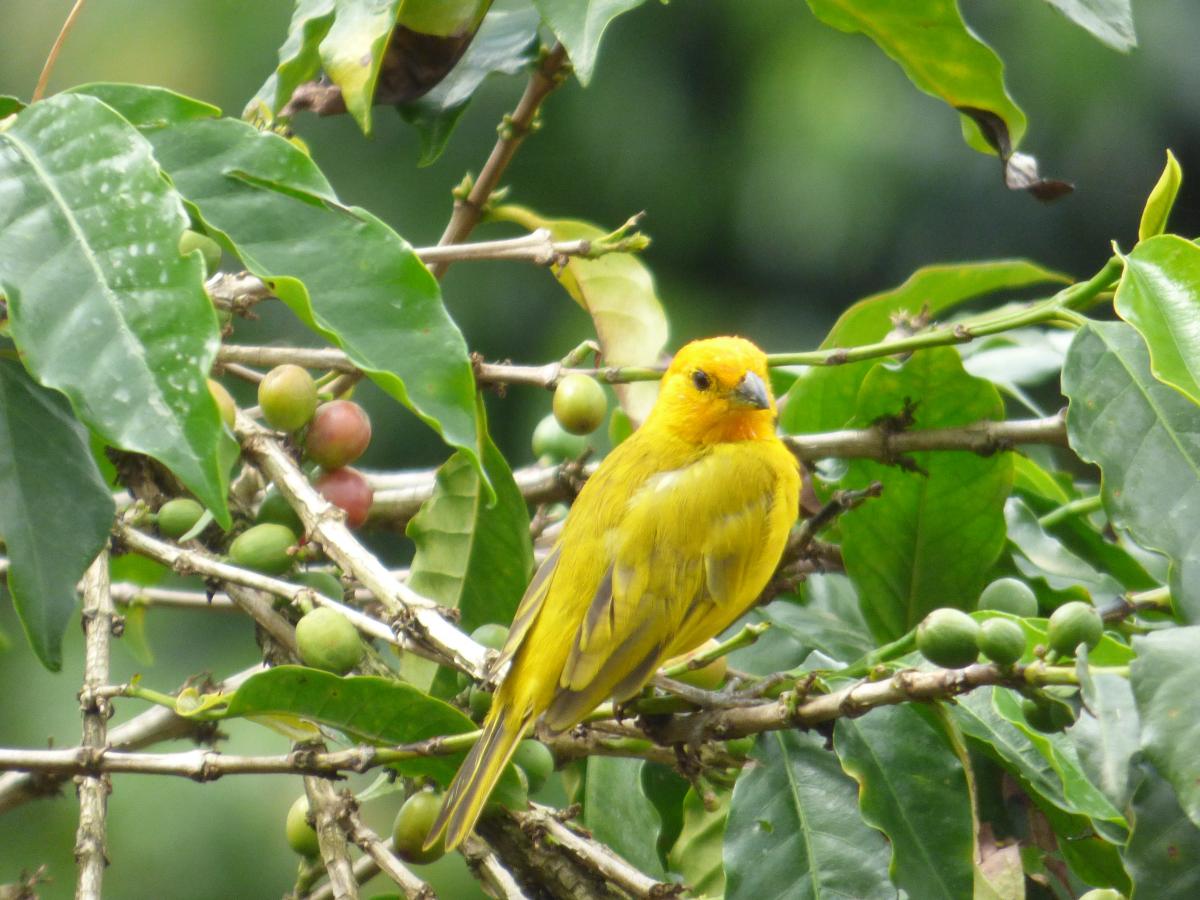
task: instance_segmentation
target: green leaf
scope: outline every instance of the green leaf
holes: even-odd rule
[[[718,808],[712,812],[706,809],[701,799],[694,789],[688,789],[683,802],[683,828],[668,857],[671,870],[681,875],[695,895],[721,898],[725,892],[725,877],[722,854],[730,803],[730,797],[723,792],[718,797]]]
[[[756,620],[770,622],[772,626],[754,645],[736,653],[730,660],[735,667],[756,674],[764,675],[798,667],[815,649],[834,660],[852,662],[877,646],[859,610],[858,597],[848,579],[840,575],[810,575],[802,586],[801,600],[779,599],[751,613]],[[731,634],[740,629],[740,623],[731,628]]]
[[[334,0],[335,18],[319,46],[319,55],[325,72],[331,81],[339,87],[348,112],[354,117],[364,134],[370,135],[372,130],[372,105],[382,64],[403,0]]]
[[[1200,673],[1200,626],[1168,629],[1134,638],[1134,648],[1137,654],[1131,665],[1130,679],[1142,725],[1141,745],[1147,757],[1176,790],[1181,807],[1200,826],[1200,756],[1196,752],[1200,735],[1200,718],[1196,713],[1196,686]]]
[[[809,5],[816,17],[826,24],[848,33],[863,33],[900,66],[915,87],[942,100],[956,110],[967,108],[985,111],[999,118],[1006,127],[1014,148],[1018,145],[1026,127],[1025,115],[1007,93],[1003,78],[1004,67],[999,57],[969,30],[962,18],[955,0],[914,0],[898,5],[887,0],[809,0]],[[991,145],[979,131],[975,122],[964,118],[964,128],[968,129],[968,143],[977,150],[988,152]]]
[[[407,533],[416,546],[408,584],[420,594],[461,612],[459,625],[467,634],[485,623],[510,624],[533,571],[533,555],[528,508],[507,463],[487,434],[480,402],[480,431],[484,435],[483,465],[495,494],[492,504],[487,485],[468,456],[460,449],[437,471],[434,492],[408,524]],[[457,692],[454,674],[447,670],[440,686],[433,691],[439,696],[450,696]],[[425,688],[434,669],[427,666],[423,675],[414,670],[407,679]]]
[[[1142,241],[1161,234],[1165,231],[1167,222],[1182,182],[1182,171],[1173,153],[1168,149],[1166,153],[1166,164],[1158,181],[1147,199],[1139,225],[1138,240]]]
[[[1123,592],[1123,586],[1109,575],[1098,571],[1089,563],[1070,551],[1056,538],[1042,528],[1032,510],[1020,499],[1010,498],[1005,507],[1008,538],[1015,547],[1014,563],[1026,578],[1043,578],[1055,591],[1075,587],[1082,588],[1092,600],[1113,598]]]
[[[608,253],[594,260],[572,256],[564,267],[553,271],[569,295],[592,317],[606,366],[650,366],[658,363],[668,336],[667,318],[655,290],[652,275],[637,256],[631,253]],[[593,225],[579,221],[546,219],[532,211],[518,206],[506,205],[493,210],[492,218],[516,223],[532,231],[541,228],[549,229],[554,241],[595,240],[606,236],[606,232]],[[657,395],[658,382],[651,381],[613,386],[622,407],[633,421],[640,424],[649,412]]]
[[[600,42],[605,30],[616,17],[641,5],[646,0],[533,0],[542,19],[566,49],[573,68],[581,84],[585,86],[589,83],[595,67]]]
[[[1047,734],[1030,727],[1022,714],[1019,696],[1009,688],[993,691],[993,705],[1000,715],[1018,728],[1056,772],[1063,787],[1063,796],[1071,811],[1099,821],[1125,827],[1125,819],[1099,788],[1090,781],[1083,770],[1073,745],[1065,733]]]
[[[441,155],[458,121],[475,92],[485,79],[493,73],[511,75],[520,71],[533,60],[539,21],[538,15],[528,0],[505,3],[501,1],[488,13],[461,59],[444,79],[420,99],[398,107],[401,116],[419,130],[421,149],[418,165],[429,166]]]
[[[911,455],[923,473],[868,460],[853,460],[843,482],[847,488],[862,488],[877,480],[883,484],[883,495],[844,515],[839,522],[845,568],[857,587],[864,617],[878,640],[892,640],[906,633],[936,607],[972,608],[987,579],[986,574],[1005,544],[1004,503],[1012,484],[1012,454],[984,457],[966,452],[927,452]],[[878,366],[864,379],[859,394],[856,423],[866,427],[881,417],[900,414],[908,401],[916,401],[915,427],[924,429],[954,426],[1003,417],[1003,403],[993,385],[965,374],[958,354],[952,348],[935,348],[916,354],[901,366]]]
[[[735,785],[727,827],[724,857],[727,900],[814,900],[825,897],[852,897],[856,900],[894,900],[896,893],[887,873],[888,849],[881,835],[856,816],[856,784],[843,771],[821,736],[811,732],[781,731],[765,733],[757,742],[753,757],[759,764],[745,771]]]
[[[476,731],[476,725],[455,707],[424,694],[410,684],[372,676],[343,677],[299,666],[279,666],[255,675],[242,684],[230,698],[223,717],[296,716],[339,730],[354,740],[382,746],[405,744],[440,736]],[[465,756],[466,750],[455,754],[419,757],[390,764],[404,775],[431,777],[444,786],[450,782]],[[501,786],[508,791],[515,788],[518,778],[510,766],[502,777]]]
[[[1144,775],[1134,794],[1132,804],[1133,831],[1122,856],[1133,883],[1132,900],[1191,900],[1200,894],[1200,866],[1195,865],[1200,856],[1200,830],[1184,812],[1170,784],[1156,774],[1151,766],[1143,765]]]
[[[219,342],[216,314],[203,289],[200,257],[179,255],[178,241],[188,222],[181,200],[163,178],[147,141],[111,108],[91,96],[60,95],[26,108],[0,136],[0,267],[0,290],[8,296],[13,338],[37,381],[66,394],[77,416],[113,446],[154,457],[170,468],[227,529],[230,523],[217,445],[223,429],[205,381]]]
[[[1083,707],[1075,724],[1067,731],[1086,775],[1105,795],[1116,809],[1125,809],[1132,789],[1132,762],[1140,747],[1140,726],[1138,713],[1129,681],[1119,676],[1107,673],[1089,674],[1081,659],[1081,688]]]
[[[1200,621],[1200,440],[1196,426],[1196,406],[1151,376],[1145,344],[1131,327],[1122,323],[1092,322],[1079,329],[1064,366],[1063,391],[1070,399],[1067,422],[1070,445],[1085,461],[1097,463],[1103,472],[1102,491],[1105,508],[1114,526],[1128,531],[1140,545],[1165,553],[1170,558],[1172,596],[1178,613],[1186,622]]]
[[[160,87],[132,84],[96,82],[70,88],[66,93],[87,95],[100,100],[114,109],[133,126],[140,128],[162,127],[192,120],[218,117],[222,113],[218,107]]]
[[[1195,403],[1200,404],[1200,246],[1175,235],[1159,235],[1142,241],[1125,259],[1125,267],[1113,301],[1118,314],[1135,328],[1148,345],[1152,372],[1157,379],[1177,389]]]
[[[896,885],[913,897],[953,900],[971,896],[973,887],[974,822],[967,780],[962,763],[947,742],[918,712],[908,706],[881,707],[858,719],[837,719],[834,734],[835,747],[844,770],[860,784],[859,803],[864,820],[887,836],[892,849],[891,876]]]
[[[9,560],[8,587],[30,644],[43,664],[54,672],[61,668],[61,638],[77,607],[76,584],[107,540],[115,511],[113,500],[90,453],[88,436],[61,395],[36,385],[16,361],[0,358],[0,534]]]
[[[1017,455],[1014,459],[1014,491],[1028,494],[1032,493],[1058,505],[1068,503],[1072,498],[1052,475],[1028,457]]]
[[[853,347],[884,340],[893,328],[893,318],[899,315],[917,317],[925,308],[934,318],[960,304],[1002,290],[1014,290],[1038,283],[1071,281],[1064,276],[1025,260],[998,260],[989,262],[935,265],[919,269],[899,286],[856,302],[841,315],[821,344],[821,349]],[[879,362],[869,361],[810,369],[788,390],[780,420],[781,427],[788,433],[828,431],[844,427],[853,415],[859,388],[864,377]]]
[[[279,65],[247,106],[244,114],[245,118],[271,120],[287,102],[300,84],[315,77],[320,71],[319,47],[333,25],[335,0],[297,0],[286,39],[279,51]]]
[[[0,120],[17,113],[25,109],[27,104],[18,98],[7,95],[0,95]]]
[[[149,132],[158,159],[188,201],[194,204],[209,228],[219,230],[253,273],[269,282],[302,322],[340,347],[380,387],[417,414],[450,444],[478,458],[474,381],[465,341],[443,306],[438,284],[401,237],[366,211],[340,206],[326,180],[310,159],[286,140],[232,120],[199,121]]]
[[[665,874],[656,849],[661,823],[657,810],[645,793],[642,781],[643,760],[616,757],[592,756],[587,759],[583,822],[596,839],[606,845],[639,870],[656,878],[662,878]]]

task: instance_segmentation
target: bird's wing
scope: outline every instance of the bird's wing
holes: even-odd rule
[[[590,602],[559,680],[559,688],[545,718],[550,729],[567,728],[610,695],[623,700],[641,687],[662,660],[684,640],[692,640],[686,650],[717,632],[740,614],[766,581],[777,559],[791,521],[779,527],[779,515],[788,516],[786,509],[773,512],[781,492],[780,473],[769,458],[739,446],[718,446],[688,465],[650,477],[630,501],[620,524],[612,531],[613,563]],[[789,516],[796,517],[793,500]]]

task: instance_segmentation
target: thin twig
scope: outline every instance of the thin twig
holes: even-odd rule
[[[338,821],[340,799],[329,782],[322,778],[314,776],[305,776],[304,781],[310,813],[313,817],[322,859],[329,877],[335,900],[358,900],[358,883],[354,875],[345,835]]]
[[[411,871],[394,855],[393,848],[389,848],[363,821],[351,796],[342,794],[339,821],[349,839],[374,860],[379,869],[395,883],[409,900],[435,900],[436,896],[430,886]],[[352,874],[357,882],[357,871]]]
[[[85,572],[82,616],[85,635],[85,661],[83,687],[80,693],[80,704],[83,711],[83,734],[80,753],[101,754],[107,742],[107,721],[112,712],[110,702],[96,692],[109,680],[109,651],[115,613],[109,592],[108,550],[103,549]],[[78,786],[80,809],[75,849],[78,872],[76,896],[85,900],[99,900],[102,895],[103,872],[108,862],[106,851],[106,821],[107,797],[111,790],[111,782],[104,773],[83,775]]]
[[[528,900],[528,897],[512,874],[503,865],[487,843],[476,835],[470,834],[459,848],[474,876],[483,883],[486,892],[499,900]]]
[[[417,644],[425,644],[440,660],[479,678],[484,678],[489,651],[470,639],[440,615],[435,602],[417,593],[393,576],[370,551],[363,547],[346,526],[344,513],[318,493],[272,435],[239,412],[235,430],[247,457],[267,475],[300,516],[308,534],[344,572],[349,573],[370,592],[396,619],[395,625]]]
[[[43,98],[51,74],[66,38],[74,25],[85,4],[86,0],[76,0],[61,28],[49,52],[31,97],[31,102],[35,102]]]
[[[646,875],[625,861],[604,844],[577,833],[558,819],[553,809],[532,803],[530,811],[514,814],[525,830],[545,835],[560,845],[573,856],[602,878],[616,885],[634,897],[648,899],[683,895],[683,885],[660,882]]]
[[[535,117],[543,101],[563,81],[563,70],[567,60],[565,49],[557,43],[543,58],[531,74],[523,95],[513,113],[507,117],[501,128],[499,137],[487,161],[465,197],[456,198],[451,218],[439,241],[439,247],[463,242],[480,220],[485,205],[497,187],[504,171],[533,125]],[[432,263],[429,270],[440,279],[449,266],[449,260]]]

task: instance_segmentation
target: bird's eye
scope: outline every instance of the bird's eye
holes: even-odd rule
[[[695,370],[692,375],[692,380],[695,387],[699,390],[707,390],[711,385],[711,381],[708,375],[703,370]]]

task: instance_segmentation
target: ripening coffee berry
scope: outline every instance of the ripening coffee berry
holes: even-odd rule
[[[319,405],[314,414],[305,439],[305,450],[308,457],[324,468],[330,470],[349,465],[360,457],[370,442],[371,434],[371,423],[366,413],[358,404],[345,400],[335,400]]]
[[[960,610],[952,608],[942,608],[932,611],[917,628],[917,648],[931,663],[948,668],[961,668],[974,663],[978,655],[977,636],[980,627],[970,616]]]
[[[442,803],[442,794],[433,791],[421,790],[409,797],[398,812],[393,828],[393,836],[396,855],[405,861],[414,864],[429,864],[439,859],[445,854],[444,839],[440,839],[428,850],[424,846]]]
[[[1079,644],[1085,644],[1090,649],[1095,647],[1103,633],[1103,622],[1100,615],[1092,605],[1079,601],[1071,601],[1057,608],[1051,615],[1048,622],[1048,642],[1051,648],[1063,656],[1074,656]]]
[[[356,629],[344,615],[327,607],[317,607],[303,616],[297,624],[295,631],[299,654],[303,662],[309,666],[342,675],[350,671],[362,661],[365,649]]]
[[[323,472],[313,485],[326,500],[345,511],[347,518],[346,523],[348,527],[354,529],[366,522],[373,500],[373,490],[363,475],[353,468],[346,467]]]
[[[987,585],[979,597],[978,610],[998,610],[1022,617],[1032,617],[1038,614],[1038,602],[1033,590],[1025,583],[1015,578],[1005,577],[996,580]]]
[[[313,416],[317,406],[317,390],[315,382],[306,370],[297,365],[287,364],[272,368],[258,385],[258,402],[265,420],[271,427],[281,431],[292,432],[307,424]]]
[[[1017,662],[1025,652],[1026,640],[1024,630],[1016,623],[1007,619],[997,617],[984,621],[980,626],[977,642],[979,650],[990,660],[1001,665],[1011,665]]]
[[[721,656],[706,665],[674,676],[676,680],[705,690],[716,690],[724,682],[728,666],[727,657]],[[716,639],[710,639],[703,644],[688,652],[663,663],[663,668],[670,668],[681,663],[687,662],[698,655],[709,652],[720,644]]]
[[[299,515],[283,495],[273,487],[267,491],[255,517],[255,523],[273,523],[283,525],[289,528],[294,534],[299,535],[304,533],[304,527]]]
[[[159,510],[157,516],[157,524],[159,532],[167,537],[178,538],[190,531],[200,519],[204,512],[204,508],[196,500],[189,498],[175,498],[166,502]]]
[[[297,853],[308,858],[316,858],[320,852],[318,838],[315,829],[306,821],[309,807],[307,796],[301,795],[292,805],[287,813],[285,828],[287,841],[290,847]]]
[[[296,535],[285,526],[272,523],[264,523],[252,527],[237,537],[229,547],[229,557],[234,564],[266,574],[277,575],[285,572],[292,567],[295,558],[288,552],[296,543]]]
[[[1030,698],[1024,698],[1021,705],[1022,711],[1029,725],[1039,731],[1050,734],[1062,731],[1073,723],[1074,718],[1069,707],[1063,703],[1046,699],[1041,701]]]
[[[552,463],[577,458],[585,452],[589,445],[586,438],[567,433],[553,415],[548,415],[539,422],[532,435],[532,449],[537,459],[548,458]]]
[[[543,786],[554,769],[554,754],[538,740],[528,739],[521,742],[514,753],[513,761],[526,775],[529,792],[536,792]]]
[[[586,435],[596,430],[603,421],[607,410],[607,401],[603,389],[596,380],[586,375],[575,373],[562,378],[556,388],[553,400],[553,413],[558,422],[567,432],[577,435]]]

